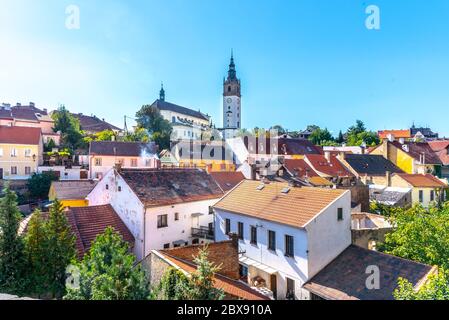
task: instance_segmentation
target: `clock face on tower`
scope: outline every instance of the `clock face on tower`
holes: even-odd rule
[[[231,103],[232,101],[231,97],[230,99],[229,97],[227,100],[228,103]]]

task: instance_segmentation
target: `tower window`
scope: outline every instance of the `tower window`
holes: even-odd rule
[[[228,86],[228,92],[231,92],[231,86]]]

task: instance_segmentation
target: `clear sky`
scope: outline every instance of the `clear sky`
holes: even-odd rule
[[[250,128],[280,124],[291,130],[303,129],[308,123],[327,127],[336,134],[361,118],[370,129],[407,128],[414,121],[419,125],[428,125],[445,135],[449,135],[449,0],[289,0],[278,1],[258,0],[70,0],[0,0],[0,102],[35,102],[37,106],[52,109],[63,103],[73,112],[92,113],[122,127],[124,113],[132,117],[141,105],[151,103],[157,98],[163,80],[168,101],[210,113],[217,124],[221,124],[222,82],[227,70],[231,48],[234,49],[238,75],[242,82],[243,127]],[[366,7],[373,4],[380,8],[381,30],[369,30],[365,27]],[[80,30],[66,29],[66,7],[72,3],[80,8]]]

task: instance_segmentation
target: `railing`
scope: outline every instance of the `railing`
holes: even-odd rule
[[[210,227],[200,227],[198,228],[192,228],[192,237],[205,239],[209,240],[213,240],[215,239],[214,234],[214,230],[209,228]]]

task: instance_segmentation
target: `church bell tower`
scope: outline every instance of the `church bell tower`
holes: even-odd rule
[[[224,81],[223,86],[224,89],[223,94],[223,127],[228,138],[232,131],[233,132],[241,128],[241,86],[240,81],[237,77],[236,72],[236,68],[234,60],[233,54],[231,51],[231,58],[227,77]]]

